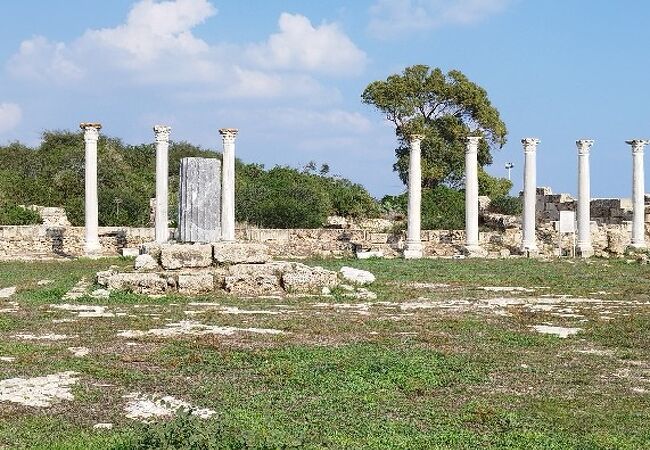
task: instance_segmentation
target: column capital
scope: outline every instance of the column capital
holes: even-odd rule
[[[410,144],[418,143],[418,144],[423,140],[424,140],[426,136],[423,134],[419,134],[415,133],[417,134],[412,134],[407,136],[407,138]]]
[[[481,136],[470,136],[466,138],[467,143],[466,148],[466,152],[475,152],[478,150],[478,146],[479,142],[482,138]]]
[[[645,145],[647,145],[650,141],[642,139],[632,139],[634,140],[629,140],[625,141],[627,144],[632,146],[632,151],[634,154],[639,153],[643,153]]]
[[[581,155],[588,155],[593,144],[594,144],[594,140],[588,139],[578,139],[580,140],[576,140],[576,145],[578,150],[578,154]]]
[[[98,140],[99,136],[99,131],[102,127],[101,123],[81,122],[80,127],[84,132],[84,139],[87,140],[94,141]]]
[[[224,142],[229,141],[234,142],[236,137],[238,133],[238,129],[234,128],[223,128],[219,130],[219,132],[222,136],[222,138]]]
[[[165,142],[169,140],[169,136],[171,131],[171,127],[170,126],[160,125],[156,125],[152,128],[155,134],[155,140],[158,142]]]
[[[540,140],[536,138],[523,138],[521,140],[525,153],[534,152],[536,151],[537,146],[540,142]]]

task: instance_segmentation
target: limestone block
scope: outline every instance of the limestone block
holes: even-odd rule
[[[107,279],[107,286],[108,290],[125,291],[141,294],[162,294],[166,292],[168,287],[168,283],[167,279],[159,274],[153,273],[141,273],[117,273]]]
[[[282,284],[285,290],[290,293],[307,293],[318,294],[322,292],[323,287],[332,288],[338,284],[337,273],[318,266],[314,267],[310,267],[299,263],[292,263],[291,268],[282,274]]]
[[[108,286],[109,280],[112,277],[117,274],[116,270],[109,269],[111,270],[97,272],[97,284],[98,284],[105,287]]]
[[[383,251],[379,250],[370,250],[366,251],[356,251],[356,257],[361,260],[375,258],[381,258],[385,257]]]
[[[248,296],[273,295],[284,295],[280,280],[283,272],[290,263],[279,263],[259,264],[243,264],[231,266],[224,278],[224,288],[227,292],[235,295]]]
[[[143,254],[137,256],[135,260],[134,267],[136,271],[155,271],[159,269],[158,263],[151,255],[147,254]]]
[[[196,244],[192,245],[174,244],[169,245],[164,245],[160,247],[161,254],[160,259],[162,267],[167,270],[175,270],[185,268],[204,268],[212,265],[212,244]]]
[[[620,255],[624,254],[631,240],[630,236],[630,232],[626,229],[622,228],[612,228],[607,230],[607,236],[608,244],[607,249],[611,254]]]
[[[200,295],[209,293],[215,291],[215,274],[208,272],[203,273],[185,274],[179,274],[177,283],[178,291],[181,295]]]
[[[258,243],[242,242],[219,242],[212,244],[215,263],[222,264],[257,264],[269,262],[271,258],[268,252],[267,246]]]
[[[179,209],[178,234],[180,242],[199,243],[207,243],[217,241],[221,236],[221,161],[215,158],[197,158],[191,157],[181,159],[179,187]]]
[[[154,242],[147,242],[142,245],[142,253],[150,255],[155,260],[160,263],[161,249],[161,244]]]
[[[325,223],[326,228],[342,229],[348,227],[348,223],[345,217],[339,216],[328,216],[326,219],[326,225]]]
[[[376,278],[371,272],[367,271],[346,266],[345,266],[340,269],[340,273],[342,277],[345,281],[360,285],[366,285],[375,282]]]
[[[138,248],[122,248],[121,251],[121,255],[124,257],[136,257],[141,254],[140,253],[140,249]]]

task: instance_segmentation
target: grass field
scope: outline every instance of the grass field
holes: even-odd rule
[[[357,300],[336,291],[333,297],[246,299],[232,297],[152,298],[112,292],[109,298],[91,298],[93,274],[112,265],[131,265],[128,259],[108,259],[95,261],[0,263],[0,289],[15,286],[18,292],[0,300],[0,448],[75,449],[299,449],[650,449],[650,267],[621,260],[568,261],[508,260],[328,260],[307,262],[334,269],[347,265],[372,271],[378,280],[369,288],[379,296],[376,300]],[[68,397],[53,398],[50,406],[29,406],[13,400],[6,379],[43,377],[73,371]],[[181,412],[169,420],[143,421],[127,417],[127,404],[136,394],[152,400],[169,395],[199,409],[211,410],[209,419]],[[166,333],[188,320],[207,328],[202,335]],[[75,286],[86,296],[63,298]],[[230,327],[228,332],[212,332],[206,327]],[[96,428],[96,424],[111,424],[112,429]],[[90,353],[74,356],[83,347]]]

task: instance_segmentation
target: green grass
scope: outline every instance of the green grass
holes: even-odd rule
[[[370,260],[366,261],[320,260],[309,261],[335,270],[346,264],[372,271],[379,279],[372,287],[380,301],[399,303],[425,297],[430,301],[469,300],[507,296],[566,295],[603,298],[626,303],[618,313],[604,321],[594,310],[582,311],[584,320],[515,308],[502,316],[483,311],[417,310],[403,315],[398,308],[371,309],[368,314],[321,309],[309,305],[318,301],[360,303],[340,295],[333,299],[245,300],[226,296],[197,299],[245,309],[273,310],[280,302],[289,313],[278,315],[226,315],[207,309],[197,316],[186,315],[191,299],[175,296],[156,299],[114,292],[107,301],[83,297],[77,303],[104,304],[120,316],[55,323],[51,320],[75,317],[70,313],[49,309],[82,277],[92,280],[94,273],[113,264],[128,266],[129,260],[113,260],[34,263],[0,263],[0,288],[17,285],[18,312],[0,314],[0,356],[15,356],[14,363],[0,363],[0,378],[40,376],[70,369],[80,373],[80,382],[72,388],[76,400],[36,409],[0,401],[0,448],[73,449],[498,449],[650,449],[650,393],[650,357],[650,269],[618,260],[583,262],[521,260]],[[217,412],[212,419],[202,420],[181,414],[177,419],[144,425],[124,417],[122,395],[131,392],[169,394]],[[160,328],[167,323],[190,319],[223,326],[276,328],[287,332],[280,336],[246,335],[127,339],[116,337],[118,330]],[[581,327],[583,332],[566,340],[533,332],[530,325],[544,323]],[[76,335],[68,341],[19,341],[12,336],[18,333]],[[547,287],[532,293],[493,293],[476,289],[483,286]],[[67,346],[87,346],[93,351],[89,357],[74,359]],[[414,288],[413,283],[446,283],[449,288]],[[93,430],[94,423],[113,422],[114,430]],[[53,279],[53,284],[37,286],[40,279]],[[126,347],[127,340],[140,345]]]

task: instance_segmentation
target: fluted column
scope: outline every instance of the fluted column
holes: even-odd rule
[[[171,127],[162,125],[156,125],[152,128],[155,134],[156,150],[156,184],[155,215],[155,240],[158,244],[167,242],[169,238],[168,215],[168,160],[169,138]]]
[[[538,248],[536,242],[536,150],[540,140],[535,138],[525,138],[521,140],[524,150],[525,155],[524,170],[524,190],[523,223],[522,252],[527,255],[534,255],[538,253]]]
[[[407,238],[404,253],[404,258],[409,259],[418,259],[422,257],[421,228],[421,143],[424,138],[424,135],[411,135],[409,141],[410,145],[409,160],[408,195],[408,213]]]
[[[465,222],[466,240],[465,253],[469,255],[479,256],[483,253],[479,243],[479,194],[478,171],[478,147],[481,137],[468,137],[467,140],[465,156]]]
[[[97,123],[81,123],[80,128],[84,131],[85,153],[85,254],[88,256],[95,256],[101,254],[101,247],[98,235],[98,200],[97,177],[97,146],[101,124]]]
[[[590,184],[590,163],[589,159],[590,153],[594,140],[582,139],[575,142],[578,150],[578,193],[577,216],[577,223],[578,227],[577,234],[577,245],[576,252],[578,256],[587,257],[593,256],[594,252],[592,244],[591,231],[590,208],[591,201]]]
[[[227,241],[235,241],[235,139],[239,130],[232,128],[219,129],[223,142],[222,167],[222,192],[221,215],[221,224],[222,240]]]
[[[633,191],[632,195],[633,205],[633,217],[631,247],[638,249],[646,249],[645,236],[645,204],[644,200],[645,192],[644,169],[644,147],[650,141],[638,139],[626,141],[632,147],[633,159]]]

